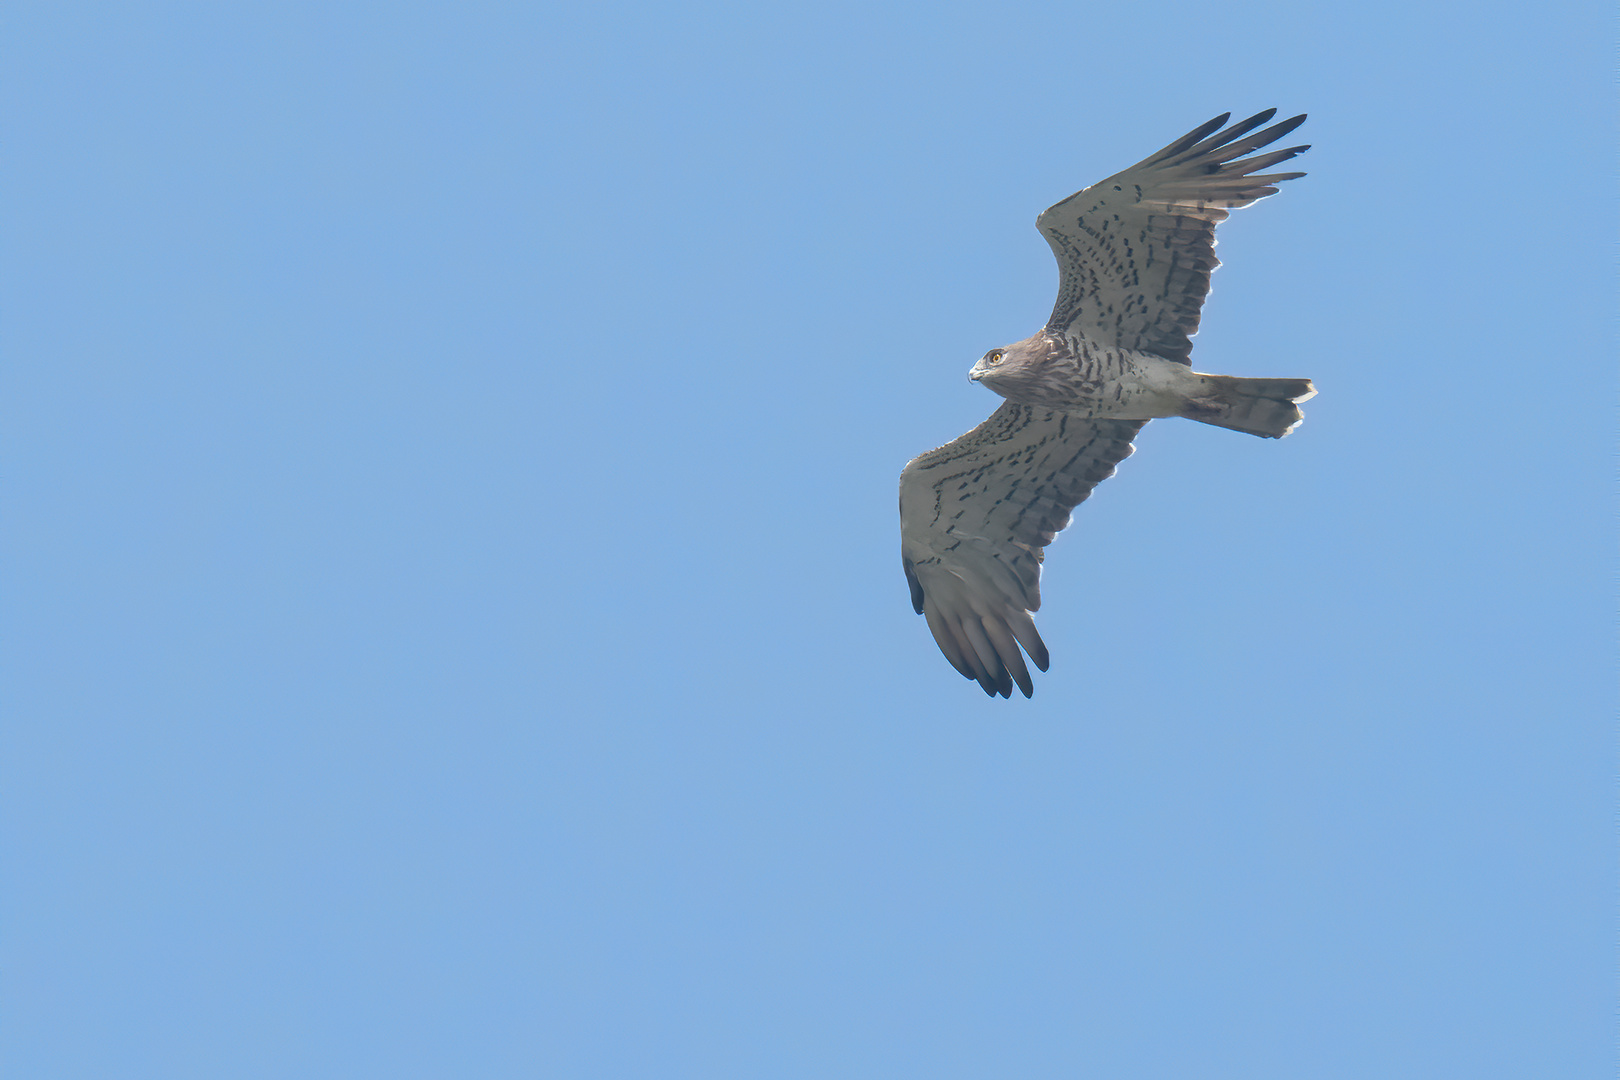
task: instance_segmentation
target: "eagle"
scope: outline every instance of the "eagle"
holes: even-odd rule
[[[1304,145],[1255,154],[1301,125],[1304,114],[1264,127],[1277,112],[1272,108],[1228,127],[1229,113],[1213,118],[1142,161],[1047,208],[1035,222],[1056,256],[1060,274],[1057,300],[1047,325],[1027,339],[988,351],[970,370],[969,378],[1007,399],[986,421],[962,436],[911,461],[901,473],[899,494],[903,565],[912,600],[949,664],[992,696],[1010,697],[1014,684],[1029,698],[1034,688],[1020,647],[1043,673],[1050,657],[1031,616],[1040,606],[1039,582],[1045,547],[1068,525],[1072,510],[1130,454],[1136,433],[1152,418],[1183,417],[1265,438],[1282,438],[1302,421],[1298,404],[1316,393],[1309,379],[1240,378],[1193,372],[1189,355],[1216,260],[1215,227],[1235,209],[1277,193],[1277,184],[1306,175],[1300,172],[1262,172],[1310,148]]]

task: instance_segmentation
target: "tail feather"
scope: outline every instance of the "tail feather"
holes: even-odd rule
[[[1202,385],[1198,394],[1188,398],[1180,416],[1262,437],[1279,438],[1287,434],[1303,420],[1303,414],[1296,405],[1317,393],[1309,379],[1251,378],[1211,375],[1200,375]]]

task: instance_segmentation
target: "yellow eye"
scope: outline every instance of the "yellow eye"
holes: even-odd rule
[[[1001,350],[992,350],[986,357],[986,363],[991,366],[997,365],[1002,361],[1004,354]]]

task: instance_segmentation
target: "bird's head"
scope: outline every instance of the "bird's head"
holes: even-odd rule
[[[971,381],[978,382],[1003,396],[1012,396],[1010,391],[1037,378],[1053,351],[1052,344],[1042,333],[1007,346],[989,350],[970,370],[968,376]]]

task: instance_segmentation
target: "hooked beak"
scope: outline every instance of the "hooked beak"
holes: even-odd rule
[[[968,377],[969,381],[978,382],[986,372],[977,363],[969,372]]]

